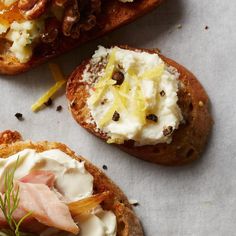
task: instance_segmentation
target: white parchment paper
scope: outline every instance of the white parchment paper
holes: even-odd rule
[[[74,51],[53,60],[61,66],[67,75],[85,58],[90,56],[98,44],[106,45],[113,44],[128,44],[132,46],[152,48],[160,48],[163,54],[172,58],[184,65],[194,73],[205,87],[211,99],[215,125],[202,159],[188,166],[176,168],[167,168],[147,163],[132,157],[106,144],[89,134],[77,125],[67,110],[66,100],[63,92],[56,98],[53,106],[35,114],[31,112],[30,107],[50,86],[53,82],[47,65],[40,66],[27,73],[12,77],[0,76],[0,130],[10,129],[20,131],[26,139],[59,141],[67,144],[78,153],[88,158],[101,168],[104,163],[108,166],[107,174],[124,190],[128,197],[139,201],[140,205],[135,209],[142,222],[145,232],[147,236],[207,236],[236,235],[236,121],[236,1],[230,0],[167,0],[163,5],[153,12],[132,24],[125,27],[103,38],[88,44]],[[25,120],[21,122],[14,117],[15,112],[21,112],[24,116]],[[56,105],[62,105],[64,109],[60,112],[56,112]],[[205,30],[206,25],[209,29]]]

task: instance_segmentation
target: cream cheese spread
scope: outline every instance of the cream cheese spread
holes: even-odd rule
[[[89,92],[90,96],[87,100],[87,104],[90,110],[91,118],[88,122],[95,123],[98,130],[107,134],[109,143],[124,143],[125,140],[134,140],[136,145],[154,145],[160,143],[170,143],[172,140],[172,134],[174,130],[178,128],[183,119],[181,111],[177,103],[178,99],[177,95],[179,84],[178,78],[179,74],[177,70],[165,64],[158,54],[153,54],[145,52],[128,50],[117,47],[109,49],[100,46],[93,56],[90,62],[83,74],[83,80],[89,84]],[[113,77],[116,72],[121,72],[123,79],[122,83],[117,85]],[[96,72],[98,66],[100,69],[99,73]]]
[[[38,153],[34,150],[30,149],[26,149],[5,159],[0,158],[0,190],[2,191],[4,187],[4,177],[6,173],[13,170],[17,162],[17,168],[15,172],[14,178],[19,179],[27,175],[33,170],[43,170],[53,172],[56,178],[55,183],[55,191],[62,195],[64,200],[68,202],[76,201],[91,196],[93,193],[93,177],[86,169],[83,161],[81,162],[75,160],[60,150],[56,149],[51,150]],[[116,217],[113,212],[103,210],[100,206],[83,222],[78,222],[81,229],[79,236],[116,236]],[[55,229],[48,229],[40,235],[43,236],[55,235]]]

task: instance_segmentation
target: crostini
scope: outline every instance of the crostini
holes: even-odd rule
[[[98,137],[110,144],[114,144],[121,149],[130,154],[137,157],[150,162],[167,165],[179,165],[187,163],[197,159],[202,151],[205,144],[213,123],[209,110],[209,99],[204,89],[192,73],[182,66],[160,54],[157,50],[136,49],[125,46],[106,48],[100,46],[91,59],[85,61],[75,69],[69,78],[67,86],[67,96],[71,113],[77,122],[83,127]]]
[[[142,228],[138,219],[132,210],[132,208],[123,192],[100,170],[82,157],[77,155],[64,144],[44,141],[35,143],[30,141],[23,141],[19,133],[10,131],[6,131],[0,134],[0,187],[1,191],[0,200],[0,234],[5,235],[26,236],[30,235],[49,236],[70,236],[74,235],[83,236],[143,236]]]
[[[0,0],[0,74],[17,74],[28,70],[34,66],[43,62],[50,58],[65,52],[81,44],[105,34],[121,26],[134,20],[138,17],[153,9],[160,4],[163,0],[90,0],[86,1],[72,0],[13,0]]]

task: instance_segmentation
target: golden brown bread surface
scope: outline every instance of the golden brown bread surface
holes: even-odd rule
[[[85,165],[87,170],[93,175],[94,179],[94,193],[101,193],[105,191],[112,193],[111,198],[105,200],[103,204],[103,208],[108,210],[112,210],[115,214],[117,218],[117,225],[118,229],[117,236],[143,236],[143,233],[141,225],[138,219],[134,213],[130,204],[129,203],[127,198],[120,188],[113,183],[102,171],[88,161],[82,157],[77,155],[70,149],[65,145],[60,143],[43,141],[41,142],[21,141],[21,135],[17,132],[8,130],[0,134],[0,158],[6,158],[16,153],[25,149],[33,149],[37,151],[37,152],[41,152],[52,149],[59,149],[73,158],[79,161],[81,160],[85,161]],[[4,135],[8,139],[1,139]]]
[[[34,53],[30,61],[26,63],[20,63],[7,57],[1,56],[0,59],[0,74],[4,74],[13,75],[26,71],[37,65],[42,63],[46,61],[50,58],[54,57],[70,50],[84,43],[110,32],[115,29],[133,21],[139,17],[143,15],[153,9],[160,4],[164,0],[135,0],[134,3],[122,3],[117,0],[108,0],[103,3],[101,18],[98,19],[98,27],[86,33],[83,33],[79,39],[72,39],[68,37],[61,37],[59,40],[59,44],[57,50],[48,49],[42,45],[37,48]]]
[[[173,138],[171,144],[163,144],[140,146],[134,146],[132,141],[119,145],[114,145],[122,150],[143,160],[159,164],[168,165],[180,165],[188,163],[198,158],[205,145],[213,123],[209,110],[209,99],[204,89],[194,75],[185,68],[172,60],[165,57],[155,50],[148,50],[140,49],[141,51],[145,51],[151,53],[158,53],[165,63],[176,68],[180,74],[179,80],[182,82],[178,95],[179,99],[179,105],[185,120],[185,124],[182,124],[178,129],[174,131]],[[89,60],[87,60],[77,67],[71,75],[70,75],[67,86],[67,96],[71,112],[76,121],[83,127],[98,137],[104,140],[107,140],[106,135],[95,131],[95,125],[86,123],[86,121],[90,116],[90,112],[86,104],[88,93],[85,82],[81,82],[83,72]],[[125,46],[121,47],[132,50],[136,49]]]

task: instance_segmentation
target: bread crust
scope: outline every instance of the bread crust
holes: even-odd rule
[[[126,46],[119,46],[122,48],[133,50],[145,51],[149,53],[157,53],[163,60],[167,64],[177,69],[180,74],[179,80],[181,81],[181,86],[178,94],[180,107],[186,123],[181,125],[178,129],[174,131],[171,144],[163,144],[139,146],[134,146],[132,141],[121,145],[113,144],[129,154],[139,158],[153,163],[172,166],[185,164],[197,159],[203,150],[212,127],[213,121],[209,111],[209,99],[204,89],[194,75],[183,66],[168,58],[162,55],[156,50],[137,49]],[[88,86],[85,82],[81,82],[83,71],[89,60],[85,60],[82,64],[78,66],[70,76],[67,85],[67,98],[69,102],[70,110],[74,118],[80,125],[93,134],[106,141],[107,139],[106,135],[95,131],[95,124],[89,124],[85,121],[90,118],[90,112],[86,104],[88,93],[86,86]]]
[[[20,63],[6,57],[0,57],[0,74],[15,75],[27,71],[33,67],[37,65],[41,64],[45,62],[50,58],[55,57],[72,49],[82,44],[94,39],[102,36],[120,27],[133,21],[139,17],[143,15],[152,10],[159,5],[165,0],[137,0],[133,3],[122,3],[117,0],[107,0],[103,5],[102,11],[102,15],[98,18],[98,27],[88,32],[83,34],[79,39],[74,40],[70,38],[62,37],[59,40],[59,46],[57,50],[51,50],[47,51],[44,47],[39,49],[40,54],[38,55],[33,54],[33,56],[29,62],[25,63]]]
[[[0,133],[0,137],[7,135],[8,138],[4,140],[0,138],[0,158],[6,158],[19,152],[25,149],[33,149],[37,151],[37,152],[41,152],[53,149],[58,149],[69,155],[70,157],[75,159],[79,161],[85,161],[85,166],[88,171],[93,175],[94,179],[94,189],[95,193],[101,193],[105,191],[109,191],[111,193],[111,197],[104,201],[103,205],[102,205],[104,209],[111,210],[113,211],[117,218],[117,228],[118,226],[117,236],[144,236],[143,231],[139,220],[136,216],[127,198],[120,188],[99,169],[83,157],[76,155],[75,152],[65,145],[61,143],[44,141],[40,142],[22,141],[22,139],[16,139],[16,134],[21,135],[16,131],[8,131],[10,130]]]

